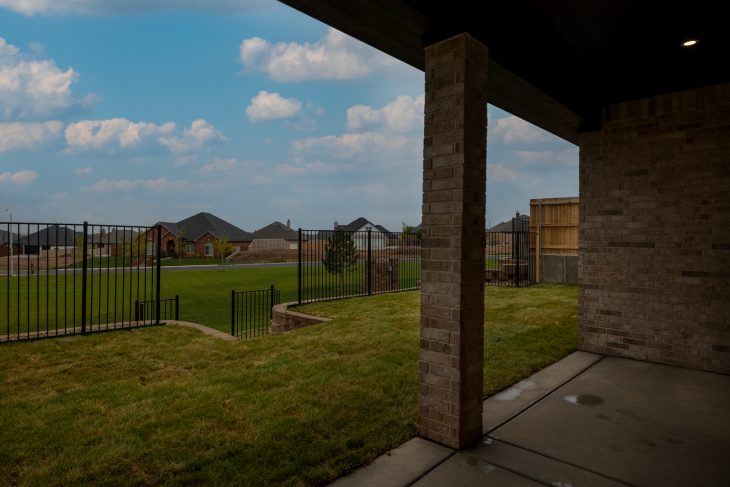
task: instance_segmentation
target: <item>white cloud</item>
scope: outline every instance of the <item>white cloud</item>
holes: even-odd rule
[[[401,133],[422,131],[423,127],[424,107],[424,95],[416,97],[399,96],[392,102],[379,109],[375,109],[366,105],[356,105],[347,109],[347,128],[353,131],[375,126]]]
[[[579,159],[578,147],[570,147],[570,148],[558,150],[553,150],[531,151],[527,150],[513,151],[517,158],[527,166],[547,166],[570,167],[577,167]]]
[[[544,141],[550,138],[549,134],[536,126],[529,123],[511,114],[510,116],[497,119],[494,128],[490,128],[489,137],[495,137],[506,144],[530,144]]]
[[[332,165],[324,163],[320,161],[306,162],[299,161],[294,163],[287,163],[276,166],[277,171],[283,174],[292,175],[315,174],[323,174],[333,172],[336,168]]]
[[[57,121],[39,122],[38,123],[26,122],[14,122],[0,123],[0,152],[22,149],[36,149],[46,144],[51,140],[59,138],[62,127],[62,123]]]
[[[284,98],[278,93],[272,93],[262,90],[256,96],[252,98],[250,104],[245,111],[247,116],[250,121],[255,122],[285,119],[294,117],[301,113],[302,104],[297,98]]]
[[[37,179],[38,175],[35,171],[29,170],[23,170],[15,172],[11,173],[11,172],[0,173],[0,184],[3,183],[9,182],[17,186],[23,186],[31,183]]]
[[[106,150],[125,149],[137,146],[146,141],[155,140],[160,136],[172,133],[176,127],[174,123],[170,122],[159,125],[147,122],[132,122],[125,118],[114,118],[105,120],[86,120],[69,124],[65,130],[65,139],[70,148],[81,150]]]
[[[225,136],[212,125],[203,119],[196,119],[191,123],[191,127],[185,130],[181,136],[160,137],[159,142],[167,147],[175,154],[182,154],[191,152],[202,148],[213,143],[227,140]]]
[[[488,182],[516,182],[524,178],[525,174],[499,163],[487,163],[488,173]]]
[[[0,37],[0,119],[43,119],[86,107],[96,101],[96,96],[91,95],[81,98],[74,97],[71,87],[79,76],[72,67],[62,71],[53,60],[32,60],[23,56],[17,48]]]
[[[330,27],[324,38],[314,43],[287,43],[281,42],[273,44],[259,37],[245,39],[240,46],[240,59],[247,68],[263,72],[276,81],[296,81],[326,79],[356,79],[369,75],[377,68],[394,64],[393,60],[383,53]]]
[[[267,4],[261,0],[115,0],[0,0],[0,6],[27,15],[52,15],[67,14],[98,15],[120,13],[151,12],[174,9],[201,10],[219,12],[247,11],[263,7]]]
[[[128,191],[142,190],[155,192],[177,190],[187,187],[187,181],[183,180],[169,180],[165,178],[159,178],[157,179],[136,179],[132,180],[126,179],[113,180],[107,179],[103,179],[90,186],[82,188],[84,191],[95,192]]]
[[[202,166],[198,171],[199,173],[204,174],[209,174],[223,172],[227,172],[234,169],[238,166],[236,159],[217,159]]]
[[[339,136],[332,135],[320,137],[311,137],[295,141],[293,147],[294,151],[300,154],[321,154],[336,158],[370,160],[374,163],[389,164],[420,164],[422,157],[422,138],[402,135],[373,132],[364,132],[360,133],[350,133]]]
[[[93,168],[89,166],[78,168],[75,170],[75,174],[79,176],[84,176],[91,175],[93,172]]]

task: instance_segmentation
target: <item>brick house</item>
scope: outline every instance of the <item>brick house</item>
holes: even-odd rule
[[[254,235],[210,213],[202,212],[177,222],[159,222],[154,225],[160,225],[162,229],[161,239],[162,245],[162,255],[166,257],[175,256],[180,252],[182,256],[220,257],[216,250],[216,243],[222,239],[227,238],[234,251],[247,250],[253,239]],[[156,236],[156,230],[149,230],[147,234],[147,252],[150,256],[154,251],[154,244]],[[180,238],[184,241],[183,248],[177,248]]]
[[[276,221],[255,231],[253,235],[254,239],[250,247],[251,250],[272,250],[276,249],[295,250],[298,248],[298,232],[291,228],[291,222],[288,220],[286,225],[280,222]]]

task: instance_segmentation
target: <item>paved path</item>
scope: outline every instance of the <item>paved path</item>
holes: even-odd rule
[[[728,485],[730,440],[730,376],[582,352],[576,352],[485,401],[483,417],[484,437],[461,452],[417,437],[382,456],[369,465],[333,483],[338,487],[367,486],[389,487],[530,486],[657,486]]]

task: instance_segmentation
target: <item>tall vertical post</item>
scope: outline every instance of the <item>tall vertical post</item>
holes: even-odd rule
[[[366,272],[367,288],[367,294],[370,295],[372,294],[372,249],[371,242],[372,244],[371,236],[372,238],[372,233],[371,229],[367,229],[367,268]]]
[[[231,295],[231,335],[236,337],[236,294],[235,290],[232,290]]]
[[[162,225],[157,225],[156,251],[153,257],[156,258],[156,277],[157,275],[155,294],[155,324],[160,325],[160,309],[161,279],[161,243]]]
[[[298,230],[298,272],[297,276],[298,280],[298,304],[302,305],[302,230],[300,227]]]
[[[516,254],[514,262],[515,264],[515,287],[520,287],[521,267],[521,244],[520,240],[521,232],[518,230],[517,232],[513,232],[513,239],[515,239],[516,245]]]
[[[425,91],[421,307],[419,377],[420,435],[454,448],[463,448],[482,435],[484,279],[487,111],[487,48],[468,34],[464,33],[429,46],[425,49]]]
[[[274,296],[275,292],[275,288],[273,284],[270,287],[270,296],[269,319],[273,319],[273,307],[275,303]]]
[[[83,223],[82,252],[82,282],[81,315],[81,330],[82,334],[86,332],[87,308],[87,282],[88,260],[87,250],[88,240],[88,222],[84,221]]]
[[[175,320],[178,321],[179,321],[179,295],[176,294],[175,297]]]

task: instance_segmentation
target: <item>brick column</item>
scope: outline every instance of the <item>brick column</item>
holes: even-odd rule
[[[419,363],[420,413],[419,431],[422,436],[455,448],[462,448],[482,435],[484,276],[484,249],[485,227],[487,110],[487,48],[467,34],[461,34],[425,48],[425,117],[424,150],[420,359]]]

